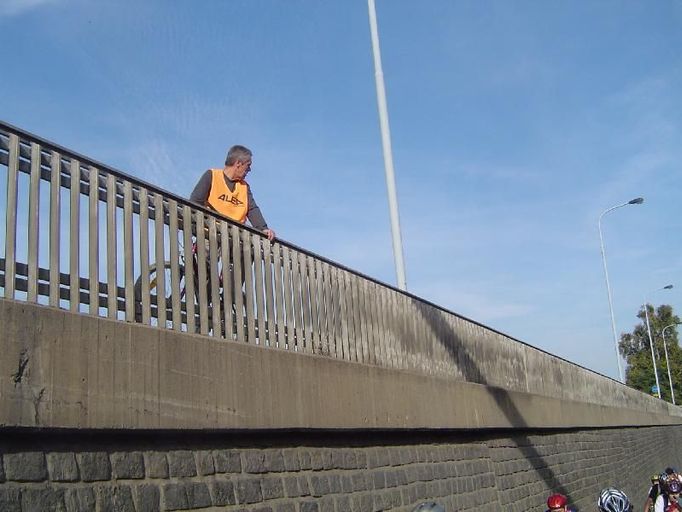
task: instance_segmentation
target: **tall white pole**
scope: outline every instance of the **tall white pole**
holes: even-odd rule
[[[369,19],[374,60],[377,97],[386,177],[393,244],[393,249],[398,288],[406,291],[406,281],[400,227],[393,163],[389,123],[379,43],[375,4],[374,0],[368,0]]]
[[[601,226],[601,222],[604,215],[618,208],[633,204],[642,204],[644,200],[640,197],[639,197],[622,204],[617,205],[606,210],[599,216],[598,223],[598,228],[599,232],[601,253],[604,270],[610,312],[612,332],[617,359],[620,380],[623,384],[625,380],[623,373],[619,348],[613,307],[611,290],[609,281],[604,244]]]
[[[665,354],[666,360],[667,371],[669,379],[669,383],[671,392],[671,397],[673,405],[676,405],[673,384],[671,376],[670,366],[667,349],[667,344],[665,338],[665,332],[668,328],[676,326],[678,324],[672,324],[663,328],[662,333]]]
[[[621,358],[619,348],[613,307],[611,290],[610,286],[603,239],[601,227],[601,220],[604,214],[618,207],[614,207],[610,210],[605,211],[599,218],[598,224],[600,240],[601,253],[607,290],[608,299],[611,322],[612,331],[615,349],[617,358],[617,362],[620,380],[623,384],[625,381],[621,362]]]
[[[657,389],[657,393],[659,400],[661,397],[661,393],[658,373],[657,368],[652,336],[651,332],[648,311],[648,301],[645,301],[644,307],[645,309],[645,315],[647,327],[648,335],[650,343],[652,359],[653,366],[654,370]]]

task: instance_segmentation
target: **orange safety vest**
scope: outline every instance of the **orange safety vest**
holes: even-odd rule
[[[212,175],[212,183],[207,201],[208,205],[221,214],[240,223],[245,223],[247,217],[248,207],[248,183],[239,181],[235,182],[234,191],[230,191],[225,180],[223,169],[211,169]]]

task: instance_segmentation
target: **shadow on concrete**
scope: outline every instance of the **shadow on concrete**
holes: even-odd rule
[[[427,304],[412,298],[415,308],[431,328],[453,362],[457,365],[467,381],[490,386],[485,376],[467,350],[460,337],[443,318],[440,311]],[[566,495],[571,503],[573,502],[569,492],[561,483],[552,469],[526,436],[522,435],[508,436],[516,444],[519,451],[527,460],[552,493],[556,492]],[[487,388],[499,407],[511,424],[520,429],[529,429],[529,426],[509,395],[508,391],[500,387]]]

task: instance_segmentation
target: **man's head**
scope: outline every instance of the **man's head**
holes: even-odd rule
[[[231,180],[239,181],[243,180],[250,171],[252,162],[252,151],[244,146],[236,145],[230,148],[227,154],[225,162],[225,168]]]
[[[558,511],[564,512],[568,504],[568,499],[562,494],[557,493],[552,495],[548,497],[547,503],[548,511],[555,512],[560,512]]]

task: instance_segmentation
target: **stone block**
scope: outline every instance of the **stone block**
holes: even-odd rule
[[[332,474],[328,476],[330,493],[334,494],[341,493],[342,491],[341,476],[337,474]]]
[[[188,504],[191,509],[196,509],[210,507],[212,503],[211,498],[207,484],[203,482],[191,482],[186,484],[187,498]]]
[[[146,512],[158,512],[160,509],[160,492],[158,486],[151,484],[142,484],[135,487],[134,492],[135,501],[137,506],[136,510]]]
[[[286,471],[298,471],[301,469],[300,464],[298,453],[296,449],[285,449],[282,453],[284,462],[284,466]]]
[[[47,453],[47,462],[50,479],[56,482],[74,482],[79,480],[79,473],[75,455],[69,452]]]
[[[6,479],[4,469],[3,457],[2,456],[0,452],[0,483],[4,483]]]
[[[267,477],[262,479],[261,483],[262,495],[264,500],[273,499],[284,497],[284,489],[282,479],[278,477]]]
[[[352,512],[352,509],[350,497],[343,495],[344,496],[335,497],[336,512]]]
[[[241,473],[242,469],[239,452],[230,450],[217,450],[213,452],[214,463],[215,469],[217,473]]]
[[[154,478],[165,479],[169,477],[169,473],[168,462],[165,454],[158,452],[149,452],[145,454],[147,478]]]
[[[223,506],[234,505],[236,504],[236,500],[233,482],[224,480],[218,480],[211,482],[210,487],[212,497],[213,505],[217,507]]]
[[[4,512],[21,512],[21,493],[20,489],[16,488],[9,488],[6,486],[2,486],[0,489],[0,510]]]
[[[66,508],[67,512],[95,512],[96,508],[95,490],[91,487],[66,488],[64,493]]]
[[[99,512],[135,512],[135,508],[133,500],[131,488],[127,486],[107,485],[99,485],[95,491],[97,504]]]
[[[7,480],[21,482],[39,482],[47,480],[48,475],[45,455],[41,452],[22,452],[20,453],[12,453],[4,455],[5,476]]]
[[[139,452],[118,452],[111,454],[111,458],[113,478],[118,479],[141,479],[145,477],[145,471],[143,455]]]
[[[330,493],[330,489],[329,482],[327,477],[323,475],[310,475],[310,485],[311,495],[317,497],[325,496]]]
[[[215,474],[215,468],[213,456],[210,451],[200,451],[196,453],[196,459],[198,474],[204,476],[211,475]]]
[[[256,478],[240,478],[235,481],[235,486],[238,504],[249,504],[263,501],[263,498],[260,483],[260,479]]]
[[[296,505],[292,502],[286,502],[284,503],[279,503],[274,506],[274,512],[296,512]]]
[[[298,481],[298,476],[285,476],[283,479],[283,483],[286,496],[292,498],[302,496],[299,486]]]
[[[185,485],[181,483],[168,483],[163,486],[163,500],[165,505],[165,509],[170,511],[177,510],[185,510],[189,508],[189,504]]]
[[[175,451],[169,452],[167,456],[169,469],[169,473],[171,477],[192,477],[197,475],[196,465],[193,452],[184,450]]]
[[[371,494],[361,494],[357,495],[353,495],[351,498],[351,504],[353,512],[373,512],[373,499]]]
[[[319,507],[317,502],[315,501],[304,501],[299,504],[299,511],[302,512],[319,512]]]
[[[46,488],[23,488],[21,494],[21,500],[22,510],[29,511],[61,512],[65,510],[64,491],[61,489]]]
[[[81,476],[81,480],[85,482],[104,481],[111,479],[111,468],[109,458],[106,452],[85,452],[83,453],[77,454],[77,459]]]

